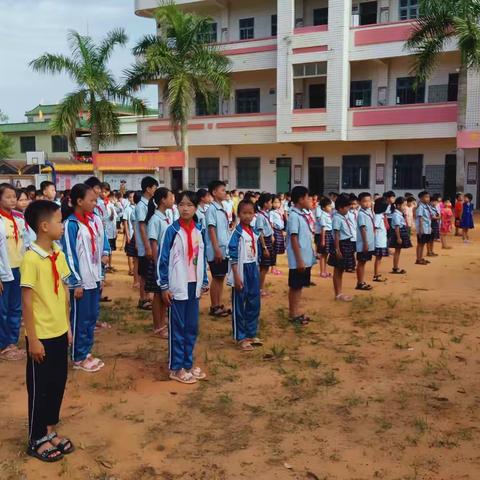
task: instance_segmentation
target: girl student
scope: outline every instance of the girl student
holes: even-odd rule
[[[430,210],[431,218],[431,224],[432,234],[430,242],[427,245],[427,256],[434,257],[438,256],[438,254],[434,253],[434,242],[440,240],[440,222],[441,218],[440,207],[442,200],[441,196],[438,194],[432,194],[430,203],[428,206]]]
[[[17,201],[16,190],[9,184],[0,184],[0,220],[6,241],[7,263],[3,266],[2,285],[0,292],[0,359],[9,360],[22,360],[25,356],[25,351],[17,347],[20,331],[22,313],[21,304],[20,267],[25,251],[24,240],[25,232],[23,220],[14,215],[14,211]]]
[[[332,214],[333,206],[331,201],[329,198],[323,197],[317,207],[316,211],[315,242],[317,249],[317,253],[319,257],[320,271],[320,278],[330,278],[331,274],[327,272],[327,258],[329,253],[332,253],[333,249],[332,218]]]
[[[203,228],[207,229],[206,228],[206,213],[212,200],[212,198],[208,190],[204,189],[199,189],[196,194],[199,202],[196,214],[198,222],[202,224]]]
[[[128,274],[134,278],[133,288],[137,288],[139,284],[138,273],[137,251],[136,249],[134,231],[133,223],[135,218],[135,206],[138,202],[140,197],[136,192],[130,191],[126,193],[126,196],[128,203],[124,209],[123,220],[125,239],[125,252],[127,256],[129,270]]]
[[[341,194],[336,198],[335,205],[336,210],[333,216],[332,222],[332,226],[334,238],[334,251],[329,255],[327,263],[334,268],[333,279],[335,298],[338,301],[349,302],[353,300],[353,297],[343,294],[343,274],[345,270],[351,270],[355,271],[356,264],[355,259],[355,244],[352,240],[353,230],[348,220],[347,215],[351,207],[351,200],[349,195]]]
[[[384,197],[380,197],[375,200],[373,209],[375,215],[374,219],[375,235],[375,258],[373,282],[383,282],[387,280],[380,275],[380,266],[383,257],[388,257],[389,255],[387,235],[389,227],[388,220],[386,216],[386,212],[388,204]]]
[[[462,234],[464,243],[469,243],[469,230],[474,228],[473,211],[473,204],[472,202],[473,198],[472,194],[466,193],[464,196],[464,203],[463,203],[461,219],[460,223],[460,227],[462,230]]]
[[[445,199],[443,208],[441,211],[441,226],[440,230],[442,246],[443,249],[451,249],[452,247],[447,245],[447,238],[448,234],[452,231],[452,224],[453,214],[451,201],[449,199]]]
[[[455,216],[455,236],[461,236],[460,231],[460,225],[462,216],[463,206],[464,200],[463,193],[459,192],[457,192],[455,198],[454,212]]]
[[[70,214],[65,221],[65,232],[62,238],[62,248],[66,256],[67,262],[72,274],[69,278],[70,300],[71,307],[70,314],[70,321],[73,338],[71,351],[73,363],[73,368],[90,373],[97,372],[104,366],[104,362],[92,355],[95,328],[99,313],[101,285],[104,279],[102,264],[108,263],[108,257],[105,253],[104,236],[100,234],[101,219],[93,214],[96,204],[96,195],[92,188],[85,184],[77,184],[72,189],[70,199],[72,209]]]
[[[276,256],[274,250],[274,245],[273,228],[269,215],[272,205],[273,195],[269,193],[262,193],[257,202],[257,216],[255,224],[256,229],[261,233],[260,240],[262,247],[262,254],[260,262],[260,287],[262,296],[266,296],[269,294],[265,290],[265,280],[269,269],[276,265]]]
[[[275,256],[281,255],[285,254],[286,249],[285,244],[285,238],[284,234],[285,228],[285,217],[281,209],[281,201],[279,196],[275,196],[272,203],[272,209],[269,215],[271,224],[273,228],[274,242],[274,252]],[[281,275],[282,272],[275,266],[272,266],[272,274],[277,275]]]
[[[169,362],[170,378],[181,383],[190,384],[206,378],[206,374],[198,367],[194,367],[193,358],[193,353],[198,334],[199,314],[199,300],[202,293],[208,289],[207,265],[203,231],[201,225],[195,222],[195,215],[198,204],[196,194],[190,191],[184,191],[179,196],[177,205],[179,210],[180,218],[169,226],[165,234],[158,264],[158,270],[163,301],[169,308]]]
[[[404,249],[411,248],[412,246],[405,216],[407,202],[404,197],[397,197],[391,209],[391,222],[392,234],[390,237],[390,242],[389,246],[394,249],[393,264],[392,274],[406,274],[405,269],[400,269],[399,264],[401,250]]]
[[[258,230],[250,226],[255,212],[254,204],[250,201],[241,201],[238,206],[237,212],[239,223],[234,230],[230,239],[228,247],[228,254],[230,266],[228,284],[232,286],[232,304],[233,308],[232,319],[232,326],[233,336],[241,351],[252,351],[255,347],[263,344],[257,337],[258,323],[261,303],[260,280],[258,264],[260,244],[259,240],[260,235]]]
[[[152,308],[154,335],[164,339],[168,339],[168,329],[166,321],[166,304],[163,303],[161,292],[158,282],[157,265],[165,233],[168,227],[172,222],[168,216],[167,211],[172,208],[175,201],[173,193],[169,189],[161,187],[156,190],[153,197],[149,201],[147,215],[145,221],[147,225],[147,237],[150,243],[153,260],[149,263],[145,286],[145,292],[154,294]]]

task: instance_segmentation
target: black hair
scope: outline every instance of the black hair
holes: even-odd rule
[[[340,195],[336,192],[332,191],[328,193],[329,197],[334,196],[338,197]]]
[[[209,194],[208,190],[201,188],[196,193],[197,197],[199,201],[203,199],[207,195]]]
[[[55,188],[55,184],[53,182],[49,181],[42,181],[40,185],[40,189],[42,192],[46,191],[44,190],[50,186],[54,186]]]
[[[150,176],[147,176],[143,178],[141,182],[141,187],[142,193],[145,193],[147,189],[153,187],[153,186],[157,186],[158,188],[158,182],[155,178]]]
[[[376,214],[380,214],[384,213],[387,209],[388,207],[388,203],[384,197],[380,197],[375,200],[374,205],[374,213]]]
[[[244,194],[244,200],[246,201],[250,201],[253,197],[254,199],[255,195],[254,192],[248,191]]]
[[[409,192],[405,192],[404,197],[406,198],[413,197],[413,194]]]
[[[455,196],[455,197],[457,200],[461,197],[463,197],[463,193],[461,192],[457,192]]]
[[[272,200],[273,200],[273,195],[269,193],[262,193],[257,201],[257,207],[258,209],[262,209],[266,203],[267,203]]]
[[[255,212],[255,204],[250,200],[241,200],[238,205],[237,210],[238,215],[240,214],[244,206],[252,206]]]
[[[293,204],[296,204],[302,198],[309,195],[309,189],[304,186],[297,186],[292,189],[291,194],[291,200]]]
[[[442,198],[440,194],[438,193],[436,193],[431,196],[431,201],[438,201]]]
[[[187,197],[194,205],[196,208],[198,205],[198,198],[195,192],[187,190],[181,192],[177,194],[176,199],[177,205],[181,202],[184,197]]]
[[[64,219],[68,217],[69,215],[73,214],[77,205],[78,200],[84,199],[88,191],[92,190],[92,187],[85,183],[81,184],[81,183],[73,186],[70,193],[70,197],[65,199],[62,210],[62,218]]]
[[[16,195],[16,190],[11,184],[7,183],[4,183],[0,184],[0,200],[6,190],[11,190],[15,192]]]
[[[371,194],[368,192],[364,192],[360,193],[358,197],[358,201],[360,202],[364,199],[368,197],[371,197]]]
[[[26,191],[29,193],[31,192],[35,192],[36,194],[36,187],[34,185],[30,185],[26,187]]]
[[[27,197],[28,199],[28,193],[26,189],[22,188],[16,190],[16,196],[18,201],[22,194],[25,194]]]
[[[414,202],[417,200],[413,197],[415,196],[409,196],[411,197],[406,197],[406,201],[409,202]]]
[[[218,180],[215,180],[211,182],[210,183],[208,186],[208,190],[210,194],[214,194],[212,193],[218,188],[222,186],[226,187],[226,183],[222,181]]]
[[[473,200],[473,197],[471,193],[467,193],[463,195],[465,196],[463,197],[465,197],[471,201]]]
[[[394,191],[388,191],[383,194],[384,198],[396,197],[396,195]]]
[[[134,194],[134,204],[137,205],[140,201],[142,196],[142,192],[140,191],[135,191]]]
[[[111,192],[111,188],[109,183],[107,182],[101,182],[100,187],[103,191],[104,190]]]
[[[424,190],[423,190],[418,194],[418,198],[421,199],[425,196],[428,195],[430,195],[428,191]]]
[[[48,200],[38,200],[30,204],[25,211],[25,221],[34,232],[38,235],[38,228],[40,223],[51,218],[55,212],[59,210],[60,206],[56,203]]]
[[[164,187],[161,187],[156,190],[153,197],[149,201],[147,214],[145,219],[145,223],[148,223],[153,216],[161,201],[163,199],[167,198],[170,190]]]
[[[97,177],[93,176],[92,176],[85,181],[84,184],[93,189],[95,187],[99,187],[101,186],[101,182]]]
[[[125,197],[127,200],[130,195],[135,193],[136,192],[132,190],[128,190],[127,192],[126,190]]]
[[[340,194],[337,198],[335,202],[336,209],[338,209],[350,206],[351,204],[351,200],[349,195],[345,194]]]
[[[332,204],[331,200],[329,198],[323,197],[320,201],[320,206],[322,209],[327,207],[327,206]]]
[[[406,202],[406,198],[401,196],[400,196],[396,198],[394,203],[391,207],[391,213],[392,213],[396,210],[398,210],[400,205],[404,204]]]
[[[43,192],[40,190],[36,190],[36,197],[39,197],[43,195]]]
[[[358,197],[353,193],[348,194],[349,197],[351,202],[358,201],[359,201],[359,197]]]

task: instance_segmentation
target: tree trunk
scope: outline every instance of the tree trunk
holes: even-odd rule
[[[463,131],[466,127],[467,105],[467,92],[468,70],[463,64],[459,69],[458,90],[458,95],[457,102],[458,106],[457,113],[457,131]],[[457,192],[463,192],[465,185],[465,151],[461,148],[457,148],[456,155],[456,188]]]
[[[96,156],[99,152],[99,143],[100,145],[98,130],[96,123],[93,123],[91,129],[91,144],[92,158],[94,161]],[[94,175],[98,178],[100,178],[100,172],[94,162]]]
[[[183,186],[183,190],[189,190],[189,162],[188,131],[188,127],[186,123],[180,126],[181,130],[180,134],[181,136],[181,149],[184,154],[184,163],[182,179]]]

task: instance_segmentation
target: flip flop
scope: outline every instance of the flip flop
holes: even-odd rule
[[[202,380],[206,379],[207,375],[207,374],[200,369],[200,367],[193,367],[195,368],[191,369],[189,373],[196,379],[198,380]]]
[[[394,274],[398,274],[396,275],[400,274],[402,275],[407,273],[406,270],[402,269],[397,269],[399,268],[395,269],[396,268],[392,269],[391,273]]]
[[[254,350],[254,348],[250,342],[246,339],[242,340],[238,343],[238,346],[240,350],[245,352],[249,352]]]
[[[101,368],[99,364],[91,357],[90,358],[86,358],[85,360],[78,362],[74,362],[73,367],[74,370],[80,370],[89,373],[94,373],[98,372]]]
[[[197,383],[197,379],[191,373],[186,371],[182,369],[183,370],[175,371],[171,371],[169,375],[169,378],[183,384],[192,384]]]
[[[337,301],[347,302],[351,302],[353,299],[353,297],[344,294],[340,294],[335,297],[336,302]]]
[[[168,340],[169,337],[168,326],[164,326],[154,330],[153,332],[153,336],[161,339]]]

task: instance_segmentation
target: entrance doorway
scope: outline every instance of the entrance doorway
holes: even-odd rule
[[[456,154],[449,154],[445,156],[444,183],[444,198],[450,199],[453,205],[455,204],[456,184],[456,165],[457,163]]]
[[[291,158],[277,158],[276,163],[276,193],[285,193],[290,191],[291,187]]]
[[[183,185],[183,173],[182,168],[172,168],[171,171],[171,189],[173,192],[177,192],[182,189]]]
[[[308,160],[308,187],[311,195],[316,194],[323,194],[324,188],[324,157],[310,157]]]

